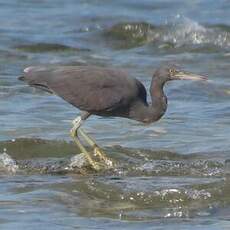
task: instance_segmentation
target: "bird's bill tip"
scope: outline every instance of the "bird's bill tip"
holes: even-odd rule
[[[180,71],[179,72],[175,74],[176,79],[181,80],[190,80],[201,81],[205,81],[209,79],[205,76],[200,75],[188,72]]]

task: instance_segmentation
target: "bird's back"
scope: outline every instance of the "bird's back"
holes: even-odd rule
[[[106,112],[113,111],[127,107],[135,100],[142,100],[146,104],[146,91],[143,85],[137,80],[129,77],[126,72],[109,68],[105,68],[92,66],[55,66],[53,67],[39,66],[37,67],[29,67],[24,70],[24,74],[21,78],[21,80],[25,80],[29,85],[40,88],[58,95],[68,102],[82,110],[94,113]]]

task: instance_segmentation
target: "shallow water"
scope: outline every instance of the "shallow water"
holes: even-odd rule
[[[229,75],[230,41],[229,1],[223,1],[120,1],[51,1],[13,0],[9,2],[0,0],[0,150],[0,173],[1,179],[0,194],[0,229],[77,229],[116,229],[120,228],[131,229],[229,229],[230,211],[230,162],[230,119],[230,79]],[[92,117],[84,124],[85,128],[117,163],[115,169],[96,173],[90,170],[81,170],[71,165],[74,155],[79,152],[70,141],[69,132],[71,121],[80,112],[59,98],[28,87],[16,79],[27,65],[49,64],[82,65],[90,64],[123,68],[142,81],[148,89],[152,73],[163,62],[173,62],[185,69],[209,76],[209,82],[169,82],[165,88],[169,101],[167,113],[159,122],[147,126],[125,119]]]

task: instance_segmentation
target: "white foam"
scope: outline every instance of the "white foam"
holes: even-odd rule
[[[0,154],[0,167],[2,167],[6,169],[8,171],[12,173],[14,173],[18,170],[18,166],[16,162],[11,156],[6,153],[6,149],[4,149],[4,152]]]

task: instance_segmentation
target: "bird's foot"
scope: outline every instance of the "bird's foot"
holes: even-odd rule
[[[88,159],[89,165],[90,167],[96,171],[100,171],[104,169],[105,168],[104,165],[99,162],[94,160],[90,157],[89,159],[87,156],[89,155],[86,155],[87,161]]]
[[[107,168],[112,168],[114,166],[114,162],[109,158],[108,158],[102,149],[101,149],[97,146],[95,146],[93,150],[95,156],[98,156],[99,158],[103,163],[106,167]]]
[[[94,153],[87,151],[83,145],[81,143],[79,139],[77,134],[77,130],[74,128],[73,127],[70,131],[70,134],[74,141],[80,149],[81,153],[84,154],[86,160],[87,160],[89,167],[96,171],[100,171],[105,169],[108,168],[107,163],[105,166],[105,163],[101,161],[96,160],[94,155],[95,155]]]
[[[81,152],[81,154],[83,154],[84,155],[86,160],[87,160],[88,164],[93,170],[98,171],[104,168],[102,164],[94,159],[93,154],[87,151],[83,145],[81,143],[78,137],[77,132],[75,129],[71,129],[70,134],[72,137],[74,141],[77,145],[79,148]]]
[[[78,146],[82,152],[85,156],[90,165],[94,170],[98,171],[100,170],[112,168],[114,164],[112,160],[108,158],[102,149],[100,149],[98,145],[81,129],[80,128],[81,125],[83,120],[82,120],[80,116],[78,117],[72,121],[73,125],[72,129],[70,130],[70,134],[74,141]],[[92,148],[93,150],[93,152],[88,152],[82,144],[79,138],[80,135]]]
[[[93,155],[93,152],[84,151],[80,154],[83,154],[85,158],[87,163],[86,167],[89,167],[96,171],[100,171],[105,170],[109,168],[107,163],[105,161],[101,161],[95,158],[95,152]]]

